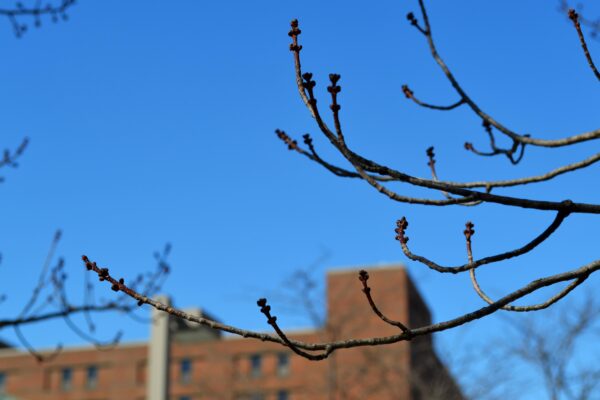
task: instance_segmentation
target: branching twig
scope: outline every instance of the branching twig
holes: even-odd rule
[[[592,273],[600,269],[600,259],[571,271],[538,279],[505,296],[491,304],[456,318],[441,322],[410,329],[410,333],[404,332],[395,335],[369,338],[340,340],[322,343],[312,343],[289,339],[285,340],[278,336],[239,328],[187,313],[183,311],[161,303],[139,293],[127,286],[122,278],[118,280],[112,276],[107,268],[98,267],[96,263],[83,256],[83,260],[88,270],[96,273],[101,281],[109,282],[112,290],[122,292],[136,300],[139,306],[146,304],[179,318],[247,338],[251,338],[281,344],[287,346],[293,345],[295,348],[308,351],[322,351],[329,356],[336,350],[368,346],[379,346],[408,340],[414,337],[421,336],[453,328],[484,317],[497,311],[507,305],[542,288],[554,285],[563,282],[586,278]]]
[[[415,204],[443,206],[481,201],[513,206],[543,210],[559,210],[563,207],[561,202],[553,202],[503,196],[470,190],[436,181],[418,178],[405,173],[377,163],[361,156],[349,149],[343,135],[331,131],[320,115],[313,89],[316,84],[310,73],[302,73],[300,57],[300,52],[302,48],[298,43],[298,37],[301,32],[297,20],[292,20],[292,30],[288,33],[292,38],[292,43],[290,47],[294,55],[296,78],[299,92],[306,106],[317,123],[321,131],[330,142],[352,165],[358,174],[379,192],[396,201]],[[384,176],[388,176],[398,181],[421,187],[449,192],[462,197],[457,199],[436,200],[419,198],[401,195],[384,186],[371,176],[369,172]],[[600,213],[600,205],[590,204],[573,203],[572,213]]]
[[[76,304],[68,299],[66,286],[67,276],[62,257],[52,266],[55,253],[61,237],[61,231],[56,231],[47,255],[39,275],[37,283],[31,293],[30,297],[16,317],[0,319],[0,330],[4,328],[12,328],[21,344],[39,361],[47,361],[57,356],[62,349],[62,345],[58,344],[53,352],[49,354],[38,352],[34,345],[30,343],[22,329],[26,326],[55,319],[63,319],[64,323],[76,334],[86,341],[91,343],[100,349],[107,349],[116,345],[123,333],[119,331],[110,341],[100,341],[95,336],[92,315],[100,312],[115,311],[131,314],[136,308],[125,303],[126,297],[124,296],[114,301],[97,303],[92,293],[93,287],[87,281],[84,287],[84,300],[82,304]],[[168,244],[162,254],[156,254],[156,259],[158,266],[157,271],[149,276],[148,282],[140,278],[135,284],[146,284],[144,293],[151,295],[160,289],[163,280],[169,269],[166,260],[168,253],[169,247]],[[81,328],[72,318],[77,314],[83,314],[90,333]]]
[[[448,106],[442,106],[434,105],[427,103],[421,101],[414,96],[414,92],[406,85],[402,85],[402,90],[406,98],[411,100],[418,105],[427,108],[442,111],[447,111],[452,110],[466,103],[465,102],[464,99],[460,99],[454,103]]]
[[[587,275],[582,277],[571,282],[568,286],[546,301],[535,305],[525,306],[519,306],[507,305],[502,307],[502,310],[520,312],[528,312],[541,310],[546,308],[555,303],[564,297],[587,279]],[[466,223],[466,228],[464,232],[466,243],[468,260],[469,264],[473,264],[472,244],[471,239],[475,232],[473,228],[474,224],[470,221]],[[475,268],[469,270],[470,278],[475,291],[483,300],[489,304],[493,304],[495,302],[490,298],[489,298],[481,288],[476,278],[476,273]]]
[[[424,0],[418,0],[425,27],[421,31],[427,40],[431,54],[434,59],[443,72],[446,77],[463,102],[470,107],[473,112],[496,129],[520,144],[528,144],[536,146],[549,147],[560,147],[600,138],[600,129],[595,130],[580,134],[569,136],[559,139],[542,139],[531,137],[530,135],[520,134],[510,129],[483,111],[480,107],[466,92],[454,76],[445,62],[439,54],[432,35],[430,22],[424,2]],[[413,26],[418,22],[414,14],[410,13],[408,18]]]
[[[9,166],[15,168],[19,165],[17,161],[23,154],[29,142],[29,140],[26,136],[22,141],[20,145],[12,153],[7,149],[4,150],[2,158],[0,161],[0,168]],[[0,177],[0,182],[2,182],[4,178]]]
[[[505,260],[522,255],[532,250],[552,235],[569,215],[569,203],[566,202],[564,211],[558,212],[550,225],[540,234],[524,246],[511,250],[491,256],[486,257],[473,261],[471,260],[466,264],[458,266],[442,266],[425,257],[412,253],[407,244],[409,239],[405,233],[408,226],[408,222],[405,217],[397,221],[397,226],[395,230],[397,235],[396,238],[399,242],[405,255],[412,260],[419,262],[438,272],[445,273],[459,273],[475,269],[483,265],[489,264]]]

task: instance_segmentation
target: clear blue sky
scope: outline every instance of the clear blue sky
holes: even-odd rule
[[[339,160],[327,147],[297,95],[287,33],[291,18],[300,19],[305,70],[314,72],[321,103],[326,103],[327,73],[340,72],[342,116],[348,142],[354,149],[418,176],[429,176],[424,149],[435,144],[440,177],[455,180],[505,178],[540,173],[598,152],[598,143],[554,150],[529,148],[524,161],[516,168],[500,158],[484,159],[466,153],[462,146],[468,140],[485,149],[486,141],[479,122],[466,108],[447,113],[421,109],[404,99],[400,86],[407,82],[421,98],[438,103],[451,103],[456,97],[429,55],[424,38],[407,24],[405,14],[417,10],[416,1],[349,2],[345,1],[181,2],[109,1],[82,1],[71,10],[69,22],[55,25],[45,20],[43,27],[15,40],[6,21],[0,25],[0,45],[3,51],[0,98],[2,147],[15,147],[26,134],[32,141],[17,170],[2,169],[0,249],[4,257],[1,267],[8,301],[2,305],[2,317],[11,315],[28,296],[55,229],[65,232],[58,253],[66,258],[74,298],[82,291],[82,253],[127,277],[153,266],[152,252],[171,241],[173,273],[164,288],[180,306],[200,305],[228,323],[256,329],[268,329],[253,300],[274,291],[296,268],[305,267],[326,251],[330,257],[318,267],[317,278],[328,268],[405,262],[393,232],[396,218],[407,215],[412,248],[446,264],[465,262],[463,228],[467,219],[476,222],[475,256],[483,256],[523,244],[545,227],[554,216],[490,205],[436,209],[393,203],[360,182],[337,178],[284,148],[272,131],[279,127],[297,138],[309,131],[325,156]],[[429,12],[439,50],[469,93],[484,109],[513,129],[545,138],[556,138],[597,128],[600,90],[580,50],[575,32],[553,2],[511,1],[429,1]],[[598,217],[573,216],[557,235],[531,254],[479,273],[490,294],[498,296],[536,277],[578,266],[598,258]],[[468,285],[468,276],[439,276],[414,263],[407,265],[438,321],[453,317],[482,305]],[[503,192],[543,199],[600,202],[597,167],[533,187]],[[82,343],[59,322],[25,329],[29,338],[37,347]],[[148,326],[111,318],[126,331],[125,340],[146,339]],[[501,322],[494,318],[467,328],[481,338],[494,332]],[[284,327],[297,327],[307,323],[298,317],[277,312],[277,304],[272,304]],[[591,42],[591,49],[600,60],[600,44]],[[594,276],[585,286],[598,288],[599,278]],[[589,13],[600,16],[600,6],[589,6]],[[11,331],[0,332],[1,337],[14,341]],[[450,342],[460,329],[443,337]],[[111,297],[107,286],[98,293]],[[100,333],[110,337],[111,325]]]

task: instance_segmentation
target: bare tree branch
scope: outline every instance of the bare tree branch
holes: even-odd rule
[[[573,23],[579,37],[581,46],[589,66],[598,80],[600,80],[600,73],[596,67],[590,53],[583,34],[579,20],[579,16],[577,12],[573,9],[569,9],[568,13],[569,17]]]
[[[423,256],[413,254],[407,246],[408,238],[405,234],[408,223],[404,217],[397,222],[396,236],[406,256],[438,272],[455,274],[469,271],[474,290],[488,304],[473,311],[442,322],[414,326],[390,319],[380,311],[367,283],[368,275],[363,270],[358,277],[370,309],[382,322],[396,327],[399,331],[396,335],[366,338],[337,338],[321,342],[310,343],[292,339],[278,326],[276,317],[265,297],[256,302],[275,334],[270,334],[248,330],[193,315],[159,302],[126,283],[123,278],[117,279],[105,268],[100,267],[86,256],[82,257],[86,268],[97,275],[100,281],[107,281],[113,290],[136,300],[139,306],[146,304],[177,317],[236,335],[281,344],[297,354],[310,360],[321,360],[329,357],[338,350],[360,347],[387,345],[454,328],[502,310],[523,312],[541,310],[559,301],[581,284],[593,273],[600,270],[600,260],[556,274],[539,278],[517,289],[510,289],[507,294],[494,301],[484,291],[476,278],[475,268],[520,256],[531,251],[551,237],[570,214],[600,214],[600,205],[565,200],[553,201],[502,195],[491,190],[497,188],[539,183],[595,164],[600,158],[600,153],[581,161],[566,165],[539,175],[500,181],[480,181],[463,183],[439,180],[435,166],[435,157],[432,146],[427,152],[432,179],[420,178],[379,163],[356,152],[349,147],[342,127],[340,97],[340,74],[330,74],[327,88],[331,101],[329,106],[333,123],[332,127],[326,122],[318,105],[313,74],[302,70],[299,39],[301,31],[297,20],[293,20],[288,34],[292,41],[290,48],[293,55],[296,85],[301,99],[323,135],[340,155],[350,164],[354,171],[327,162],[317,153],[311,136],[304,134],[304,148],[282,130],[276,130],[277,136],[292,150],[318,164],[337,176],[362,179],[376,190],[392,200],[405,203],[435,206],[497,204],[510,208],[514,207],[553,212],[554,218],[547,228],[523,246],[481,259],[474,259],[471,240],[475,232],[473,223],[468,222],[465,231],[468,263],[456,266],[442,266]],[[515,165],[522,159],[526,145],[546,147],[560,147],[600,139],[600,130],[550,140],[536,138],[509,129],[486,113],[465,92],[437,51],[432,34],[431,26],[423,0],[418,0],[423,20],[422,25],[411,12],[407,19],[427,40],[431,54],[459,96],[459,100],[448,106],[437,106],[418,100],[407,86],[402,88],[407,97],[422,107],[448,111],[465,104],[480,118],[490,141],[491,152],[482,152],[475,149],[472,144],[465,144],[466,149],[483,156],[504,155]],[[531,305],[515,305],[514,303],[543,288],[554,286],[559,291],[542,303]],[[397,183],[428,189],[438,196],[441,191],[443,199],[411,196],[391,189],[391,185]],[[496,146],[494,129],[513,140],[509,149]]]
[[[289,339],[285,340],[279,336],[239,328],[187,313],[179,309],[164,304],[139,293],[126,285],[124,279],[115,279],[109,272],[108,268],[98,267],[96,263],[89,260],[87,256],[81,256],[87,269],[96,273],[100,281],[109,283],[113,291],[122,292],[137,301],[138,306],[146,304],[179,318],[200,324],[215,329],[248,338],[252,338],[276,343],[307,351],[322,351],[322,353],[306,358],[313,360],[324,359],[337,350],[359,347],[384,345],[409,340],[414,337],[421,336],[453,328],[487,316],[499,310],[503,307],[542,288],[566,281],[585,280],[592,273],[600,269],[600,259],[570,271],[538,279],[503,297],[491,304],[453,319],[420,327],[413,328],[396,335],[363,339],[354,339],[340,340],[323,343],[310,343]],[[303,355],[304,351],[296,354]]]
[[[93,287],[86,282],[84,289],[84,300],[81,305],[71,301],[68,297],[68,290],[66,286],[67,277],[64,260],[60,258],[55,262],[55,255],[61,236],[61,231],[57,231],[54,236],[36,284],[29,298],[17,316],[0,319],[0,330],[4,328],[12,328],[21,344],[39,361],[47,361],[57,356],[62,351],[62,344],[57,344],[55,350],[48,355],[38,352],[35,347],[27,338],[22,328],[33,324],[61,318],[70,330],[86,341],[91,343],[99,349],[106,349],[114,347],[119,341],[122,335],[121,331],[117,332],[112,339],[104,341],[96,338],[92,314],[111,311],[132,315],[136,308],[125,301],[127,297],[123,296],[115,300],[96,302],[93,295]],[[155,257],[158,265],[157,271],[149,274],[147,278],[140,276],[133,282],[133,286],[145,285],[143,292],[151,295],[161,288],[164,277],[169,270],[166,258],[171,247],[167,246],[162,254],[157,253]],[[71,318],[78,314],[83,314],[87,325],[87,330],[81,327],[79,323]],[[88,274],[84,274],[87,280]]]
[[[62,19],[64,21],[68,20],[67,10],[76,3],[76,0],[57,0],[55,3],[49,2],[43,5],[41,0],[35,0],[34,6],[26,6],[18,0],[13,8],[0,8],[0,16],[5,16],[9,21],[12,27],[16,37],[20,38],[28,31],[28,25],[21,20],[25,18],[32,18],[34,27],[39,28],[42,23],[42,17],[47,16],[55,23]]]

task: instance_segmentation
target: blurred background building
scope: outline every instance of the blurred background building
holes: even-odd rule
[[[110,351],[99,351],[92,347],[67,348],[55,359],[41,364],[28,353],[12,348],[0,349],[0,399],[39,400],[192,400],[207,399],[240,400],[289,400],[312,399],[335,400],[358,399],[399,400],[440,399],[451,400],[463,398],[458,387],[435,353],[430,335],[389,346],[357,348],[334,353],[328,360],[316,362],[301,358],[283,346],[228,335],[153,311],[150,342],[125,343]],[[356,270],[335,270],[327,274],[327,308],[326,323],[320,328],[288,332],[290,338],[313,342],[398,334],[398,329],[384,323],[373,312],[363,294]],[[429,311],[403,267],[391,266],[368,269],[374,298],[382,312],[411,326],[426,324],[431,320]],[[186,311],[208,318],[215,319],[200,308]]]

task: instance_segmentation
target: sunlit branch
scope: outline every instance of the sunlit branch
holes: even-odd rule
[[[406,98],[412,100],[416,104],[425,108],[442,111],[447,111],[452,110],[466,103],[464,99],[460,99],[454,103],[448,106],[443,106],[435,105],[423,102],[415,97],[414,93],[407,85],[403,85],[402,90]]]
[[[423,256],[417,255],[411,252],[407,244],[410,239],[406,235],[406,230],[408,226],[408,222],[405,217],[397,221],[396,234],[396,240],[398,240],[405,255],[410,259],[421,263],[433,270],[443,273],[459,273],[475,269],[481,266],[513,258],[527,253],[532,250],[551,236],[569,215],[568,203],[566,203],[564,211],[559,211],[550,225],[541,233],[528,243],[521,247],[491,256],[486,257],[457,266],[443,266]]]
[[[292,29],[288,34],[293,38],[290,47],[294,55],[296,79],[301,97],[322,132],[334,146],[352,165],[358,174],[379,192],[396,201],[415,204],[443,206],[462,203],[470,203],[476,201],[481,201],[519,207],[543,210],[553,210],[557,211],[563,208],[562,202],[557,202],[510,197],[470,190],[430,180],[415,177],[389,167],[380,165],[357,154],[348,148],[344,137],[341,132],[333,133],[322,118],[317,105],[317,101],[313,90],[316,84],[310,73],[302,73],[301,67],[300,54],[301,47],[298,42],[298,37],[301,32],[298,26],[298,20],[293,20]],[[434,200],[430,199],[416,198],[399,194],[391,190],[367,174],[371,172],[382,176],[388,176],[398,181],[414,185],[448,192],[462,197],[459,199]],[[572,213],[600,213],[600,205],[579,203],[573,203]]]
[[[423,0],[418,0],[424,23],[423,33],[427,40],[431,54],[435,61],[441,69],[453,88],[458,94],[461,100],[469,106],[475,114],[507,136],[516,141],[522,144],[528,144],[545,147],[559,147],[596,139],[600,138],[600,129],[598,129],[584,133],[570,136],[559,139],[541,139],[518,133],[508,128],[488,114],[484,112],[474,100],[472,100],[454,76],[445,62],[439,54],[432,35],[431,27],[425,5]]]
[[[574,9],[570,9],[568,12],[569,17],[573,23],[578,35],[580,42],[581,46],[589,66],[598,80],[600,80],[600,73],[595,65],[589,50],[583,34],[579,20],[579,15]]]
[[[429,334],[453,328],[484,317],[493,313],[505,306],[540,289],[562,282],[586,278],[592,273],[600,269],[600,259],[588,264],[570,271],[538,279],[486,306],[456,318],[442,322],[413,328],[409,331],[394,335],[361,339],[340,340],[322,343],[312,343],[289,339],[285,340],[278,336],[239,328],[187,313],[183,311],[156,301],[133,290],[126,285],[123,279],[118,280],[112,277],[107,268],[99,267],[85,256],[82,257],[87,269],[97,274],[100,280],[109,283],[113,291],[121,291],[137,301],[138,305],[148,304],[156,309],[182,319],[215,329],[241,336],[280,344],[287,346],[293,345],[295,348],[307,351],[323,351],[323,354],[331,355],[336,350],[368,346],[384,345],[409,340],[415,337]]]

